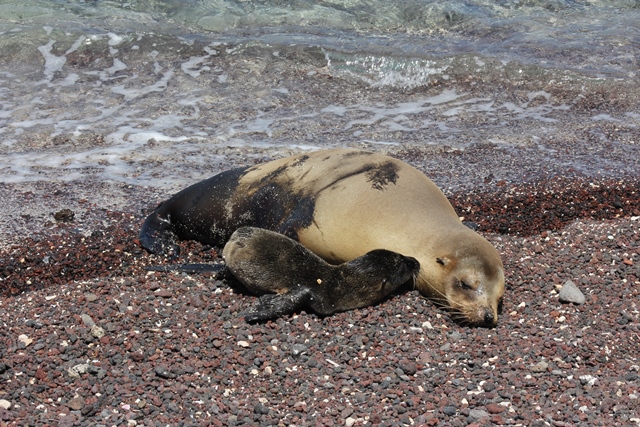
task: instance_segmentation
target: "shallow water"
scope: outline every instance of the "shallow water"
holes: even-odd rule
[[[411,0],[400,2],[367,1],[287,2],[230,1],[32,2],[0,2],[0,182],[61,181],[117,182],[173,190],[231,166],[295,152],[333,146],[353,146],[383,151],[424,150],[423,168],[429,169],[428,154],[487,146],[504,156],[522,159],[496,178],[525,179],[537,165],[526,164],[527,157],[546,160],[541,168],[560,174],[565,167],[589,176],[637,176],[639,167],[640,85],[637,73],[640,44],[640,6],[638,2],[510,1],[431,2]]]

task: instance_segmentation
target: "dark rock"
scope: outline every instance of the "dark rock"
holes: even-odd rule
[[[54,219],[58,222],[70,222],[74,220],[75,214],[72,210],[68,209],[62,209],[54,214]]]

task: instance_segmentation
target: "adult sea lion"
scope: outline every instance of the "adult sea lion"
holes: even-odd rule
[[[289,157],[250,167],[227,171],[186,188],[161,204],[145,221],[140,234],[141,244],[151,252],[166,252],[174,248],[176,239],[190,239],[221,247],[236,229],[245,225],[273,230],[294,239],[328,262],[338,264],[355,259],[372,250],[382,248],[416,258],[421,266],[415,285],[420,292],[452,310],[456,319],[466,324],[492,326],[497,323],[499,303],[504,292],[503,266],[498,252],[486,239],[462,224],[448,200],[432,181],[415,168],[399,160],[379,154],[351,149],[330,149]]]
[[[307,307],[323,316],[367,306],[379,302],[417,275],[420,266],[417,260],[388,250],[373,250],[354,260],[338,265],[331,265],[297,242],[279,233],[260,228],[242,227],[235,231],[223,249],[223,255],[227,268],[245,287],[254,293],[262,296],[256,306],[246,313],[245,318],[248,322],[271,319]]]

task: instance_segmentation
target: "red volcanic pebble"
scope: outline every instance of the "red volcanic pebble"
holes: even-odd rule
[[[629,216],[640,216],[640,180],[605,180],[598,182],[591,181],[569,180],[565,178],[555,178],[507,187],[499,186],[491,191],[485,190],[471,194],[465,193],[453,194],[449,198],[457,212],[466,220],[477,224],[482,231],[495,233],[525,235],[538,234],[561,228],[575,220],[585,218],[597,220]]]
[[[215,252],[193,242],[182,244],[180,256],[174,261],[151,255],[140,249],[136,237],[143,216],[108,211],[106,225],[94,224],[92,233],[76,233],[73,220],[52,226],[44,237],[37,234],[1,252],[0,347],[0,425],[12,426],[33,425],[174,425],[178,426],[279,425],[314,426],[485,425],[636,425],[640,398],[640,363],[636,340],[640,329],[637,302],[640,296],[640,249],[637,183],[629,182],[604,192],[604,182],[591,186],[578,181],[571,187],[550,183],[529,189],[534,199],[525,198],[525,188],[504,186],[495,194],[452,196],[461,216],[480,225],[480,229],[502,254],[508,284],[498,327],[491,329],[462,327],[414,290],[400,293],[378,305],[322,318],[305,311],[261,324],[246,324],[241,314],[257,300],[208,274],[146,272],[146,266],[174,263],[220,261]],[[562,304],[558,299],[558,288],[571,279],[587,298],[584,305]],[[504,234],[490,233],[492,223],[505,224]],[[574,213],[570,222],[564,210]]]
[[[495,403],[490,403],[486,405],[486,407],[487,411],[491,414],[498,414],[502,412],[507,408],[505,407]]]

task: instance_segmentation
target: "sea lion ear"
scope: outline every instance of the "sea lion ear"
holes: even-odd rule
[[[449,262],[448,258],[442,258],[438,257],[437,259],[436,257],[436,262],[444,266]]]

